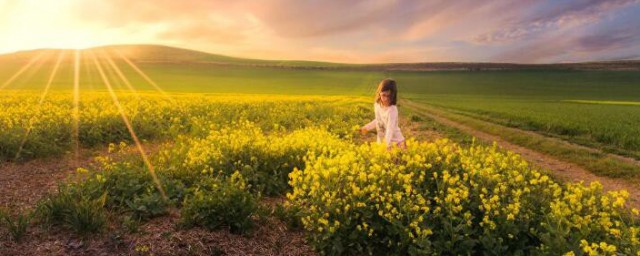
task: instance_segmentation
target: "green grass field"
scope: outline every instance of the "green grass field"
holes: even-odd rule
[[[420,98],[425,102],[448,109],[454,112],[483,120],[521,129],[536,131],[544,134],[565,139],[582,145],[599,148],[609,152],[636,157],[640,157],[640,139],[635,135],[640,134],[640,110],[639,106],[617,105],[587,104],[540,99],[506,98],[492,98],[453,96],[441,97],[443,98],[429,97]]]
[[[640,138],[636,135],[640,133],[640,109],[637,105],[627,104],[585,104],[579,101],[598,102],[634,102],[640,99],[640,74],[636,72],[606,71],[495,71],[493,72],[447,72],[399,75],[405,81],[406,90],[411,93],[408,98],[474,117],[513,127],[540,132],[548,135],[561,137],[566,140],[587,146],[601,148],[606,151],[640,158]]]
[[[640,158],[640,107],[636,104],[602,104],[602,102],[640,102],[640,73],[628,71],[487,71],[392,72],[339,70],[342,67],[352,67],[356,65],[315,62],[273,61],[241,59],[190,51],[151,46],[139,47],[128,46],[118,48],[166,92],[289,94],[298,95],[344,95],[363,96],[372,95],[377,82],[385,77],[393,77],[398,81],[401,97],[432,105],[477,118],[505,125],[539,132],[591,147],[601,148],[606,151]],[[5,85],[5,89],[43,90],[57,59],[57,52],[43,55],[41,64],[36,63],[13,82]],[[80,58],[81,73],[79,78],[81,91],[106,91],[105,86],[89,54],[85,51]],[[51,90],[73,90],[73,51],[66,51],[58,73],[51,86]],[[4,83],[22,67],[35,52],[0,56],[0,83]],[[154,88],[112,50],[108,50],[117,65],[136,90],[154,90]],[[108,77],[117,77],[116,71],[112,70],[105,59],[98,58]],[[130,90],[118,79],[111,79],[111,85],[120,90]],[[314,66],[332,69],[307,69]],[[271,67],[257,67],[267,64]]]

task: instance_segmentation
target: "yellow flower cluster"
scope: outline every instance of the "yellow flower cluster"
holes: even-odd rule
[[[616,246],[607,244],[606,242],[600,242],[599,244],[593,243],[589,244],[586,240],[581,240],[580,242],[580,246],[585,254],[588,255],[592,256],[609,255],[617,255],[616,253],[617,251]]]
[[[598,182],[586,187],[581,184],[560,185],[544,174],[532,168],[516,154],[501,151],[496,147],[474,146],[462,148],[446,140],[424,143],[410,140],[405,150],[394,149],[390,152],[380,145],[371,144],[343,146],[340,152],[309,154],[306,159],[306,168],[294,170],[289,176],[293,191],[287,195],[292,204],[302,210],[302,223],[310,233],[314,244],[323,251],[330,253],[344,250],[343,245],[348,244],[362,252],[375,251],[450,253],[489,252],[512,254],[517,252],[538,253],[548,252],[561,254],[577,246],[575,237],[602,237],[605,244],[625,244],[624,248],[616,247],[622,252],[635,254],[639,248],[637,231],[624,207],[628,193],[624,191],[603,193]]]
[[[603,192],[600,184],[559,184],[543,173],[530,167],[519,155],[495,147],[476,145],[462,147],[447,140],[440,140],[430,143],[408,140],[406,149],[388,149],[380,144],[358,144],[351,140],[352,131],[371,117],[369,99],[344,97],[202,95],[178,94],[169,99],[153,94],[138,95],[119,93],[119,101],[136,134],[143,140],[162,138],[171,139],[166,149],[151,159],[164,179],[191,187],[205,176],[227,175],[231,181],[244,176],[242,187],[266,194],[281,194],[287,191],[288,205],[299,210],[302,222],[317,249],[328,254],[550,254],[615,254],[637,255],[640,250],[637,210],[624,207],[629,194],[624,191]],[[49,94],[40,106],[38,93],[4,94],[0,99],[0,161],[13,159],[22,144],[25,158],[51,155],[67,151],[73,146],[74,107],[72,95],[59,92]],[[78,140],[84,147],[131,140],[114,100],[107,93],[82,93],[78,109]],[[116,163],[106,155],[100,161],[107,172],[112,169],[129,169],[126,163]],[[112,144],[107,147],[112,152],[125,147]],[[100,175],[98,183],[109,183]]]
[[[354,125],[364,123],[370,116],[369,104],[365,103],[364,98],[336,96],[321,97],[317,96],[225,95],[176,94],[170,99],[158,94],[135,94],[119,92],[117,101],[123,111],[123,115],[131,122],[133,130],[140,139],[171,139],[183,134],[206,136],[211,129],[219,130],[228,127],[231,122],[251,121],[265,131],[282,131],[300,129],[307,127],[323,127],[343,137],[350,136]],[[98,92],[81,92],[78,104],[74,105],[73,92],[50,92],[41,100],[41,92],[14,92],[0,95],[0,160],[13,160],[20,150],[20,158],[25,159],[55,155],[71,150],[77,141],[83,146],[105,145],[112,142],[131,141],[131,136],[114,100],[108,93]],[[77,123],[77,134],[73,134]]]
[[[280,194],[288,189],[288,174],[296,167],[300,168],[304,167],[304,157],[309,151],[320,152],[327,152],[349,145],[348,142],[322,128],[307,128],[294,131],[289,133],[272,131],[268,134],[254,123],[248,121],[232,122],[228,127],[218,130],[212,129],[206,137],[185,137],[160,154],[158,162],[176,175],[176,169],[170,166],[180,166],[180,172],[187,172],[186,177],[190,174],[217,175],[228,175],[239,170],[247,179],[253,189],[266,194]],[[196,175],[193,179],[199,179]]]

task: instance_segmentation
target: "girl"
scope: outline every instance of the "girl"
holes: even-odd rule
[[[375,115],[375,119],[361,128],[361,133],[365,134],[369,131],[375,128],[377,132],[377,142],[379,143],[384,142],[389,150],[394,145],[402,148],[406,147],[404,138],[398,126],[398,112],[396,104],[397,100],[397,89],[396,82],[392,79],[384,79],[379,84],[376,91],[374,105]]]

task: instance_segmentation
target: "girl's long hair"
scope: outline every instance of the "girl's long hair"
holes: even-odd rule
[[[392,79],[388,78],[383,80],[379,83],[379,84],[376,91],[375,98],[375,102],[379,104],[381,104],[380,93],[384,91],[390,91],[391,95],[390,105],[396,105],[397,101],[397,88],[396,81]]]

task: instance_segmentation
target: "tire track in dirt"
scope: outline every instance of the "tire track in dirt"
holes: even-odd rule
[[[581,167],[576,164],[560,160],[539,152],[509,142],[495,135],[476,130],[470,127],[426,111],[419,111],[421,105],[408,101],[404,101],[406,107],[412,108],[422,115],[432,119],[444,125],[453,127],[478,139],[488,142],[495,142],[501,147],[505,149],[519,154],[526,160],[536,166],[549,171],[552,176],[562,181],[575,182],[583,181],[587,185],[596,180],[601,183],[605,191],[620,190],[626,190],[630,193],[627,205],[634,208],[640,209],[640,195],[638,186],[631,181],[606,177],[598,176]],[[504,127],[508,129],[520,130],[514,128]]]

